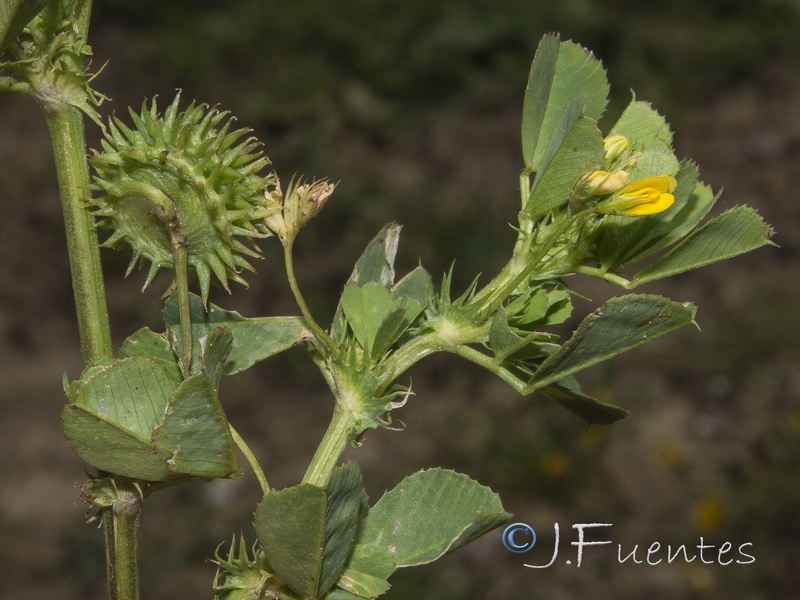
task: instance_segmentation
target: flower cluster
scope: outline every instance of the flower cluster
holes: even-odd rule
[[[573,189],[572,207],[579,210],[591,205],[598,214],[610,214],[632,216],[641,216],[659,213],[669,208],[674,202],[673,192],[677,184],[672,174],[642,178],[630,183],[630,176],[627,169],[635,166],[638,154],[632,151],[628,139],[621,135],[612,135],[604,139],[604,148],[605,170],[594,170],[584,175]]]

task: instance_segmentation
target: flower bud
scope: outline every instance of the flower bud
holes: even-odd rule
[[[612,172],[599,170],[591,172],[584,176],[583,181],[587,195],[598,196],[611,194],[628,185],[629,181],[629,176],[627,172],[623,171],[618,171]]]
[[[626,137],[621,135],[613,135],[605,138],[604,141],[605,161],[611,162],[620,158],[628,147],[629,143]]]

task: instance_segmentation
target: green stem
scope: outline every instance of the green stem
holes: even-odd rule
[[[311,484],[321,487],[325,487],[341,455],[345,450],[350,439],[350,430],[353,424],[353,418],[351,413],[339,405],[338,400],[332,420],[310,464],[302,482]]]
[[[86,209],[89,186],[89,176],[82,114],[77,108],[64,104],[57,108],[45,107],[45,115],[51,135],[62,205],[76,308],[82,355],[85,362],[93,362],[112,354],[112,346],[97,234],[92,216]]]
[[[112,506],[107,509],[103,517],[103,523],[106,540],[108,596],[110,600],[139,600],[138,559],[138,530],[142,498],[131,483],[117,477],[117,496]]]
[[[526,384],[502,366],[493,358],[484,354],[477,350],[468,346],[459,346],[449,351],[492,372],[518,392],[525,395]]]
[[[444,349],[444,345],[436,330],[413,338],[399,348],[377,367],[376,374],[380,380],[390,385],[404,372],[424,357]]]
[[[330,337],[318,324],[311,314],[299,288],[294,270],[292,253],[293,249],[293,239],[284,245],[284,260],[287,277],[291,290],[305,320],[308,325],[320,339],[324,341],[333,355],[338,355],[338,348],[333,342]]]
[[[267,495],[270,491],[270,487],[263,471],[254,454],[245,441],[234,427],[229,424],[231,435],[235,443],[247,460],[257,479],[264,495]]]
[[[180,362],[184,378],[188,377],[191,370],[193,343],[188,276],[188,250],[182,239],[172,239],[176,295],[178,304],[181,335],[181,353]]]
[[[576,215],[565,216],[552,233],[533,256],[525,259],[525,266],[511,277],[513,270],[503,270],[506,281],[494,280],[487,287],[494,288],[482,305],[479,312],[483,314],[492,314],[498,307],[530,274],[541,262],[573,221]]]
[[[582,265],[574,267],[574,272],[577,273],[593,277],[600,278],[629,290],[635,287],[632,282],[620,276],[595,267]]]

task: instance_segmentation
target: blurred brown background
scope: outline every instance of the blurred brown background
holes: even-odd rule
[[[509,255],[518,194],[520,108],[529,65],[541,35],[555,30],[593,50],[605,62],[612,84],[611,120],[635,94],[653,103],[674,126],[678,156],[695,159],[705,182],[724,191],[719,209],[743,203],[756,207],[775,228],[777,246],[642,289],[698,303],[700,330],[682,330],[583,374],[585,390],[631,409],[632,417],[609,428],[591,428],[539,397],[520,398],[492,376],[451,357],[433,357],[412,372],[415,395],[395,416],[407,430],[369,432],[362,448],[348,454],[361,462],[373,502],[405,475],[433,464],[458,469],[499,492],[509,510],[538,530],[542,543],[529,555],[513,556],[503,548],[497,532],[433,565],[396,574],[388,598],[650,599],[733,598],[740,600],[793,597],[800,582],[795,564],[800,524],[800,383],[798,326],[800,214],[796,181],[800,152],[800,8],[794,1],[676,0],[648,5],[630,0],[571,0],[549,4],[518,0],[317,1],[96,1],[92,34],[95,68],[110,61],[95,86],[113,99],[101,108],[106,115],[158,93],[165,104],[179,87],[185,98],[219,104],[255,130],[283,179],[298,173],[341,181],[334,198],[297,243],[298,273],[313,311],[326,322],[361,247],[390,219],[404,224],[398,272],[422,262],[437,278],[456,259],[455,285],[463,289],[478,271],[491,275]],[[87,475],[60,436],[61,375],[77,376],[81,366],[48,132],[37,107],[29,98],[0,95],[0,453],[0,595],[5,598],[103,598],[103,561],[100,531],[84,524],[78,489]],[[249,522],[259,491],[248,475],[240,481],[185,486],[159,493],[147,502],[142,528],[143,599],[210,598],[214,567],[205,561],[235,530],[253,538]],[[298,348],[224,382],[222,398],[231,420],[256,450],[274,488],[297,483],[329,419],[331,404],[324,383]],[[573,553],[571,523],[614,523],[595,537],[622,544],[624,554],[655,541],[665,544],[753,543],[754,564],[617,564],[615,548],[588,548],[581,569],[563,564],[534,572],[521,565],[549,561],[554,521],[562,527],[562,559]],[[142,272],[123,280],[126,253],[103,253],[116,342],[143,325],[158,328],[163,278],[141,295]],[[250,316],[295,313],[285,286],[277,243],[270,239],[249,291],[214,294],[212,301]],[[575,305],[578,317],[618,291],[598,282],[575,282],[575,287],[593,300]],[[91,146],[97,145],[96,127],[88,125]]]

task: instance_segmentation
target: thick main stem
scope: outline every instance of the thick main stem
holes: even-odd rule
[[[84,362],[93,362],[112,354],[110,329],[97,235],[92,216],[86,209],[88,197],[89,179],[82,114],[74,107],[64,104],[56,109],[50,107],[44,109],[52,141],[61,198],[82,354]]]
[[[118,479],[117,496],[112,506],[108,508],[103,520],[106,543],[108,596],[110,600],[139,600],[138,553],[138,531],[142,499],[135,487],[128,482]]]
[[[332,472],[350,440],[350,430],[353,424],[353,418],[351,413],[339,406],[338,401],[331,422],[321,442],[303,479],[302,483],[308,483],[322,487],[326,486]]]

